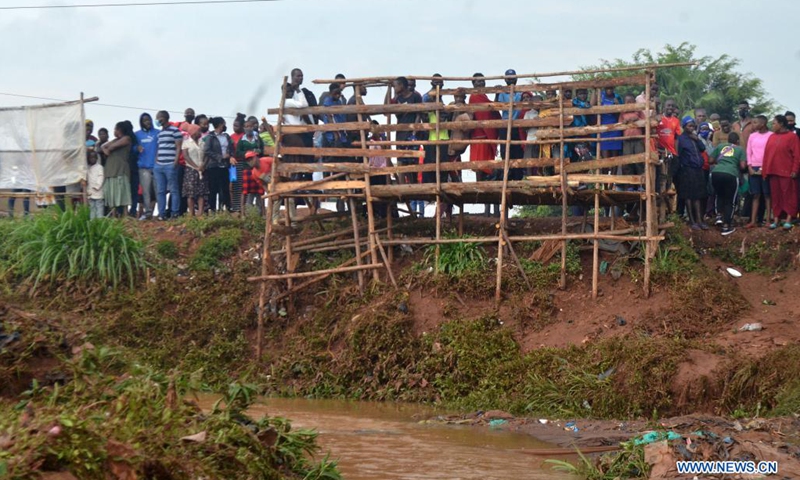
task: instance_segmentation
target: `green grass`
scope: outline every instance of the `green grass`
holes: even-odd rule
[[[197,271],[211,271],[222,266],[224,260],[236,253],[243,237],[242,230],[237,228],[224,227],[212,234],[207,238],[203,240],[200,246],[190,260],[190,268]]]
[[[440,252],[438,264],[438,271],[453,277],[457,277],[470,272],[476,272],[484,269],[488,266],[486,253],[483,247],[479,243],[461,242],[455,243],[448,243],[440,245]],[[425,248],[423,263],[436,268],[436,245],[431,245]]]
[[[126,232],[123,224],[119,221],[111,219],[90,220],[89,208],[81,208],[59,212],[47,211],[28,219],[13,222],[14,227],[1,239],[0,255],[12,273],[33,283],[34,289],[44,282],[53,284],[76,280],[115,288],[126,282],[131,289],[147,265],[143,245]]]
[[[165,259],[170,260],[176,259],[179,255],[179,251],[178,247],[174,241],[168,240],[164,240],[158,242],[155,247],[156,251],[158,255]]]

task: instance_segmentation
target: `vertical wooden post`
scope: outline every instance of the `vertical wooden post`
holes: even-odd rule
[[[287,232],[285,236],[285,247],[286,269],[287,273],[294,273],[294,265],[292,259],[293,255],[292,251],[291,230],[291,224],[292,220],[289,213],[290,209],[290,205],[291,197],[284,197],[283,199],[286,212],[285,224],[287,228]],[[293,278],[287,278],[287,287],[290,292],[293,286]],[[288,297],[289,305],[289,310],[293,309],[293,302],[295,296],[291,295]]]
[[[393,234],[393,216],[396,209],[396,205],[394,202],[390,202],[387,209],[387,234],[390,244],[388,252],[388,261],[390,265],[393,264],[394,256],[394,246],[390,243],[394,239]]]
[[[592,298],[595,299],[598,297],[599,263],[599,240],[597,237],[599,233],[600,209],[599,196],[599,192],[595,192],[594,211],[594,229],[593,252],[592,291]]]
[[[644,294],[647,299],[650,294],[651,258],[653,257],[654,242],[652,239],[655,235],[655,227],[657,223],[657,219],[656,210],[654,206],[654,194],[653,190],[654,172],[655,167],[651,162],[650,158],[651,152],[651,140],[650,142],[651,128],[650,124],[651,118],[651,111],[650,106],[651,98],[651,83],[655,78],[654,72],[647,71],[645,90],[645,100],[647,107],[645,110],[645,137],[644,141],[645,159],[645,191],[646,197],[645,201],[646,215],[646,235],[648,239],[646,242],[644,266]]]
[[[560,159],[560,174],[562,201],[562,216],[561,231],[563,236],[567,236],[567,217],[568,213],[567,182],[566,161],[564,153],[565,144],[564,139],[564,112],[563,91],[559,96],[559,117]],[[568,241],[566,238],[562,241],[561,256],[561,271],[559,285],[561,289],[566,289],[566,275],[567,253]]]
[[[501,195],[500,216],[500,220],[498,226],[498,245],[496,279],[496,283],[495,302],[498,307],[501,300],[501,294],[503,259],[504,233],[506,226],[507,187],[509,172],[509,165],[511,150],[511,134],[513,126],[513,114],[515,91],[515,85],[510,85],[510,92],[508,112],[507,135],[506,134],[503,179]]]
[[[459,205],[458,231],[458,235],[463,238],[464,232],[464,204],[462,201]]]
[[[440,109],[441,105],[440,88],[437,84],[435,97],[436,107],[435,115],[436,121],[436,142],[435,146],[436,175],[436,200],[435,217],[436,234],[435,257],[435,270],[438,275],[439,271],[440,244],[441,238],[441,184],[440,167],[441,163],[440,152]]]
[[[349,196],[348,199],[352,225],[354,234],[355,252],[358,267],[363,265],[361,256],[360,237],[356,209],[354,200],[352,196]],[[358,270],[357,274],[359,287],[359,290],[363,295],[365,283],[363,270]]]
[[[377,246],[375,236],[375,229],[374,214],[371,190],[371,177],[368,171],[364,176],[365,184],[365,192],[368,221],[368,235],[371,263],[377,265],[381,263],[377,254]],[[366,134],[363,128],[359,130],[362,149],[367,150]],[[355,85],[356,106],[363,104],[360,92],[360,85]],[[373,269],[373,278],[376,282],[380,279],[378,269]],[[369,167],[369,157],[363,156],[363,162],[366,167]],[[363,115],[359,112],[357,116],[359,124],[363,122]]]
[[[262,276],[265,276],[275,269],[272,258],[270,245],[273,226],[272,223],[272,218],[276,202],[279,206],[280,197],[269,197],[267,205],[265,232],[262,253]],[[283,113],[285,105],[286,95],[286,88],[288,81],[288,77],[284,76],[282,84],[281,99],[279,106],[278,120],[276,130],[275,146],[272,170],[270,180],[269,192],[274,192],[278,181],[278,175],[277,170],[282,139],[282,135]],[[257,330],[256,361],[260,361],[262,357],[262,352],[264,332],[264,322],[266,301],[267,281],[261,281],[260,288]]]
[[[81,125],[84,127],[83,134],[85,137],[86,116],[85,111],[85,97],[84,92],[80,92],[81,118]],[[82,200],[84,205],[88,207],[89,204],[88,199],[88,183],[87,183],[82,186]],[[84,159],[87,158],[88,152],[86,152],[83,157]],[[83,142],[83,149],[86,150],[85,142]],[[88,182],[88,170],[86,180]],[[131,194],[136,195],[136,191]]]

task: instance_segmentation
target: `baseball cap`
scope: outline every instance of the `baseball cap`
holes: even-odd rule
[[[245,158],[250,158],[259,157],[259,153],[255,151],[250,151],[245,154]]]

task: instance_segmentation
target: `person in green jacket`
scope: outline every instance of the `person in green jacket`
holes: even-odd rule
[[[249,151],[257,152],[259,156],[263,155],[264,149],[264,143],[258,132],[258,120],[254,117],[249,117],[244,125],[244,129],[245,133],[239,141],[237,145],[235,157],[238,178],[241,185],[238,192],[241,208],[239,212],[240,217],[244,217],[244,213],[248,198],[251,194],[258,193],[259,182],[252,177],[251,167],[248,163],[246,155]],[[261,200],[252,197],[251,200]]]
[[[726,236],[732,234],[735,230],[733,223],[733,214],[739,188],[739,180],[742,172],[746,171],[747,166],[745,150],[739,146],[739,134],[731,131],[728,135],[728,142],[722,143],[716,146],[709,156],[709,163],[712,167],[711,178],[712,184],[717,197],[717,210],[722,214],[723,222],[721,235]]]

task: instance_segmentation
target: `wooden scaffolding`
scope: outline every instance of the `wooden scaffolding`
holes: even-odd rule
[[[496,303],[500,303],[502,275],[506,251],[521,271],[513,246],[514,242],[551,241],[561,242],[561,288],[566,287],[567,247],[569,240],[593,241],[592,298],[598,295],[600,240],[644,242],[644,294],[650,293],[650,263],[663,236],[664,209],[657,206],[667,198],[656,186],[657,169],[664,168],[651,142],[656,121],[651,89],[658,68],[686,66],[690,64],[669,64],[602,70],[527,74],[510,76],[482,77],[486,80],[536,79],[536,83],[457,89],[436,87],[436,98],[462,93],[509,93],[509,102],[447,105],[440,101],[418,104],[364,104],[359,86],[391,87],[393,76],[339,80],[314,80],[318,84],[340,83],[344,87],[355,87],[356,104],[291,108],[285,105],[288,78],[284,77],[280,107],[268,111],[278,115],[271,182],[267,195],[266,229],[263,247],[261,275],[248,280],[260,283],[257,355],[261,359],[264,321],[269,307],[273,313],[278,303],[306,287],[337,273],[357,272],[359,289],[363,290],[367,281],[365,274],[371,272],[373,281],[380,281],[380,270],[385,270],[387,279],[396,286],[392,265],[394,245],[435,245],[437,269],[440,244],[455,242],[497,243]],[[347,199],[352,231],[339,231],[304,240],[292,239],[292,220],[288,214],[290,198],[317,199],[333,197]],[[492,143],[505,145],[505,157],[498,161],[470,162],[447,162],[436,147],[436,163],[371,167],[370,157],[419,158],[419,146]],[[442,202],[462,206],[458,232],[463,235],[463,204],[500,204],[496,236],[442,238]],[[507,227],[507,202],[517,205],[561,205],[561,233],[510,237]],[[393,238],[392,209],[409,200],[436,201],[435,238]],[[622,86],[637,87],[643,91],[644,103],[600,105],[580,109],[565,103],[563,91],[579,89],[599,89]],[[451,140],[391,140],[391,132],[408,131],[435,132],[438,139],[440,130],[469,130],[480,127],[501,129],[506,136],[497,140],[475,139]],[[358,140],[348,148],[313,148],[284,145],[286,135],[341,131],[358,132]],[[634,127],[642,128],[644,135],[624,138],[643,140],[644,153],[600,159],[600,143],[621,138],[601,138],[603,132],[621,131]],[[355,249],[355,257],[334,269],[298,272],[296,259],[301,251]],[[600,231],[600,207],[612,207],[638,202],[642,213],[639,226],[615,230],[613,215],[610,230]],[[482,169],[502,171],[502,180],[462,183],[442,182],[442,172]],[[587,205],[594,209],[593,232],[569,233],[568,226],[569,205]],[[436,182],[372,185],[369,177],[413,174],[435,172]],[[551,158],[511,159],[511,146],[525,144],[550,145],[555,153]],[[480,111],[508,112],[507,119],[476,121],[439,121],[442,114]],[[347,115],[356,122],[286,125],[284,115],[330,116]],[[596,145],[596,159],[571,163],[564,155],[565,145],[580,143]],[[634,123],[601,124],[600,115],[642,111],[643,119]],[[510,169],[530,168],[551,169],[555,174],[509,181]],[[559,91],[557,98],[524,102],[515,101],[515,93],[522,91]],[[404,113],[433,114],[436,122],[391,123],[391,116]],[[315,159],[344,158],[344,163],[289,163],[283,160],[289,155],[302,155]],[[512,129],[537,127],[537,141],[512,140]],[[512,112],[524,109],[549,110],[553,115],[532,119],[515,118]],[[541,78],[597,73],[594,80],[541,82]],[[379,230],[374,211],[375,202],[388,202],[390,212]],[[608,169],[641,164],[642,175],[611,175]],[[356,204],[366,204],[366,240],[362,239]],[[315,181],[289,181],[292,174],[309,174],[321,172],[329,176]],[[597,117],[597,124],[577,127],[569,126],[578,115]],[[286,206],[285,226],[274,225],[270,219],[281,204]],[[367,142],[367,132],[388,134],[388,140]],[[386,123],[376,125],[364,120],[364,115],[385,116]],[[436,77],[445,82],[470,82],[473,77]],[[325,213],[305,220],[321,220],[342,215]],[[282,248],[275,250],[274,236],[282,236]],[[614,185],[632,187],[622,191],[610,187]],[[352,239],[334,240],[346,233]],[[434,80],[421,76],[408,79]]]

